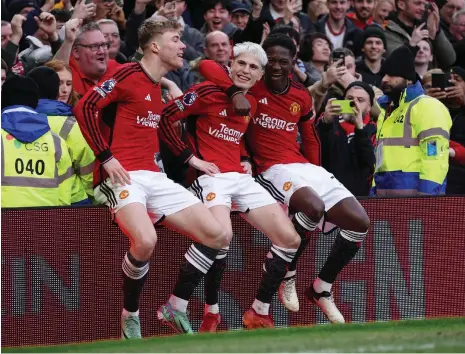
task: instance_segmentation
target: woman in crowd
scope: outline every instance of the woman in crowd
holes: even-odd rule
[[[51,68],[57,73],[60,79],[59,96],[57,100],[61,102],[66,103],[74,107],[78,100],[77,95],[72,86],[72,73],[69,65],[62,61],[58,60],[52,60],[43,65],[50,68]]]

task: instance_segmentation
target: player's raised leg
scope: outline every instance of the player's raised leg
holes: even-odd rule
[[[215,218],[205,205],[199,202],[185,209],[173,214],[167,216],[163,222],[167,227],[171,228],[191,237],[196,242],[190,246],[185,255],[186,260],[180,269],[178,279],[172,294],[167,302],[159,308],[157,312],[158,318],[174,329],[177,333],[193,333],[186,313],[188,302],[198,284],[213,264],[218,253],[224,244],[226,235],[221,225]]]
[[[216,332],[221,319],[219,312],[218,298],[218,294],[220,287],[221,280],[226,269],[227,255],[233,234],[229,207],[220,205],[209,208],[209,209],[222,226],[226,234],[222,248],[217,255],[213,264],[205,276],[205,303],[204,316],[198,332]]]
[[[341,271],[356,255],[366,235],[369,228],[370,222],[369,218],[364,209],[355,197],[348,197],[341,200],[327,211],[327,220],[337,225],[340,229],[329,255],[325,263],[318,276],[310,287],[305,292],[307,299],[319,306],[331,323],[345,323],[344,318],[335,305],[331,292],[332,285]]]
[[[300,237],[296,232],[291,222],[278,204],[274,203],[266,206],[251,210],[243,216],[250,224],[262,232],[269,238],[272,243],[271,249],[267,256],[263,266],[264,270],[262,279],[256,297],[250,309],[246,311],[243,317],[243,323],[246,328],[253,328],[274,327],[274,323],[269,313],[269,309],[271,301],[286,273],[287,267],[291,263],[300,244]]]
[[[298,260],[308,245],[311,232],[315,230],[316,226],[323,217],[325,208],[322,200],[311,187],[306,186],[296,190],[292,195],[289,202],[291,211],[295,211],[292,222],[297,232],[301,238],[301,242],[294,258],[289,267],[284,279],[279,288],[279,299],[284,306],[289,310],[295,312],[299,311],[299,302],[296,290],[296,268]]]

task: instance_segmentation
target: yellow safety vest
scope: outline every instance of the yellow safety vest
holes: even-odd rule
[[[64,140],[50,130],[38,139],[30,143],[23,143],[19,141],[6,131],[2,129],[1,144],[1,189],[2,193],[1,204],[2,208],[21,207],[33,207],[69,205],[71,202],[72,170],[71,160]]]
[[[445,106],[438,100],[421,94],[406,100],[408,87],[403,93],[398,107],[386,118],[386,111],[382,108],[377,124],[376,164],[373,182],[376,195],[381,196],[414,195],[418,192],[431,195],[443,194],[445,190],[445,180],[448,169],[448,162],[449,134],[452,122],[449,112]],[[412,89],[419,89],[415,84]]]
[[[72,178],[73,182],[71,198],[71,203],[76,203],[93,196],[93,172],[95,156],[82,134],[76,119],[72,116],[48,116],[48,120],[51,130],[60,136],[67,144],[73,166],[74,174]]]

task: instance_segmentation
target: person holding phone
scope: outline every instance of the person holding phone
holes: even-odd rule
[[[375,93],[369,84],[359,81],[355,81],[346,88],[343,100],[330,99],[323,114],[319,118],[316,126],[322,147],[322,166],[331,173],[355,196],[368,196],[371,182],[369,177],[373,174],[375,162],[374,144],[376,132],[376,125],[370,121],[370,111],[375,99]]]

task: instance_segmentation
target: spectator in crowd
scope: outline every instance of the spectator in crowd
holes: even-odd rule
[[[1,94],[2,112],[1,117],[2,139],[2,163],[5,167],[2,169],[1,208],[22,207],[34,207],[70,205],[71,200],[72,172],[72,164],[65,141],[50,130],[46,115],[35,112],[39,98],[39,90],[35,82],[30,78],[18,75],[13,75],[3,85]]]
[[[310,19],[312,23],[315,23],[323,17],[323,16],[328,14],[329,12],[326,2],[326,0],[313,0],[308,3],[308,10],[307,12]]]
[[[378,25],[382,27],[383,29],[387,26],[388,22],[388,17],[390,13],[394,11],[395,7],[394,2],[393,0],[379,0],[375,2],[375,6],[373,10],[373,23]]]
[[[426,10],[423,1],[409,0],[397,0],[397,13],[392,17],[385,29],[385,33],[387,42],[387,50],[385,55],[388,56],[397,48],[408,43],[413,49],[417,46],[420,40],[428,38],[432,41],[434,55],[439,67],[443,68],[447,68],[454,64],[456,57],[454,49],[439,25],[439,11],[436,3],[431,3],[432,10]],[[420,25],[415,28],[415,24],[424,20],[424,18],[428,19]]]
[[[422,40],[417,44],[418,50],[415,57],[415,71],[421,79],[429,69],[433,61],[432,44],[427,40]]]
[[[240,42],[249,41],[259,43],[262,37],[263,27],[263,22],[258,20],[260,16],[261,6],[254,6],[252,12],[251,16],[244,30],[239,29],[235,25],[231,23],[231,4],[229,0],[207,0],[204,4],[204,17],[205,23],[201,29],[201,33],[205,35],[214,31],[222,31],[227,34],[233,45]]]
[[[184,22],[182,15],[186,9],[186,5],[185,1],[173,0],[167,0],[159,10],[155,12],[152,18],[153,20],[157,16],[162,16],[166,18],[175,18],[183,27],[181,40],[186,46],[184,53],[184,59],[191,61],[203,56],[205,38],[203,34],[198,30],[189,26],[189,25]]]
[[[305,72],[309,79],[307,86],[309,86],[322,79],[324,73],[329,63],[332,49],[332,44],[327,36],[322,33],[315,33],[306,36],[302,42],[302,45],[298,54],[300,59],[304,62],[305,68]]]
[[[97,83],[101,80],[111,76],[118,66],[118,63],[114,60],[109,58],[109,45],[97,23],[93,22],[87,24],[80,28],[80,21],[76,19],[72,19],[65,24],[65,41],[54,58],[69,63],[73,74],[73,86],[78,95],[82,96]]]
[[[427,73],[424,78],[424,86],[427,94],[440,100],[444,103],[449,110],[452,118],[452,125],[450,133],[449,160],[449,171],[447,177],[447,181],[446,194],[465,194],[465,69],[458,67],[453,67],[450,72],[451,79],[449,86],[444,89],[431,86],[432,81],[431,77],[433,73],[438,71],[434,70]]]
[[[109,58],[114,60],[119,63],[122,64],[128,61],[128,58],[120,51],[121,47],[121,39],[119,29],[117,24],[114,20],[110,19],[102,19],[97,22],[100,29],[103,34],[106,41],[110,44],[108,52]]]
[[[38,5],[36,1],[32,0],[12,0],[8,3],[7,8],[8,14],[12,17],[15,15],[20,15],[24,17],[27,17],[29,13],[37,9]]]
[[[60,79],[57,73],[52,68],[41,66],[32,70],[28,75],[37,85],[39,89],[39,99],[36,111],[47,115],[49,125],[51,130],[58,135],[65,141],[69,151],[73,167],[71,198],[71,205],[81,205],[90,204],[89,197],[93,197],[93,171],[95,156],[85,140],[73,115],[72,110],[72,106],[57,100],[59,95],[60,83]]]
[[[8,72],[8,67],[3,59],[1,59],[1,85],[2,87],[6,79]]]
[[[360,34],[361,30],[357,28],[351,20],[346,17],[346,13],[349,8],[349,0],[327,0],[329,14],[320,19],[315,25],[317,32],[324,33],[330,40],[334,49],[336,49],[344,47],[354,51],[358,35]]]
[[[464,40],[465,38],[465,9],[456,12],[453,17],[452,20],[450,27],[450,32],[451,36],[450,39],[452,43],[453,43]],[[462,64],[462,66],[465,66],[465,64]],[[2,42],[3,44],[3,39]]]
[[[11,25],[9,22],[1,20],[1,48],[5,48],[7,44],[10,40],[12,36],[12,30]]]
[[[60,80],[59,95],[57,99],[59,101],[70,105],[74,107],[78,100],[77,95],[73,88],[72,83],[72,73],[71,69],[68,64],[58,60],[53,60],[44,64],[44,66],[51,68],[58,74]]]
[[[55,17],[56,21],[56,28],[59,32],[64,25],[64,24],[70,20],[72,16],[71,12],[65,9],[53,9],[50,13]]]
[[[362,81],[367,83],[373,86],[380,87],[382,78],[380,74],[381,67],[383,60],[383,56],[386,50],[386,39],[384,33],[384,31],[375,25],[366,27],[362,35],[362,48],[363,56],[356,61],[356,72],[362,76]]]
[[[191,68],[191,72],[194,77],[194,83],[198,83],[204,81],[198,69],[200,62],[204,59],[208,59],[213,60],[223,65],[228,66],[231,58],[232,52],[232,47],[228,36],[224,32],[220,31],[215,31],[208,33],[205,37],[205,42],[204,57],[201,57],[194,61],[190,63]]]
[[[455,100],[455,107],[451,111],[453,118],[453,122],[451,130],[449,155],[450,157],[449,172],[447,176],[447,185],[446,194],[456,194],[465,195],[465,69],[459,67],[455,67],[451,69],[454,88],[448,91],[448,97]]]
[[[460,11],[465,8],[465,0],[447,0],[441,8],[440,11],[440,26],[443,31],[450,41],[453,37],[450,31],[453,21],[453,17],[455,13]]]
[[[124,12],[121,6],[120,6],[113,0],[109,1],[93,1],[96,5],[96,16],[91,20],[98,22],[101,20],[108,19],[112,20],[116,23],[118,28],[120,32],[124,32],[126,29],[126,20]]]
[[[249,20],[251,13],[250,7],[246,4],[238,1],[233,1],[231,4],[231,23],[235,25],[238,29],[243,30],[245,29]]]
[[[377,135],[376,164],[372,194],[379,196],[408,196],[425,194],[430,195],[444,194],[446,189],[446,177],[448,170],[449,150],[449,134],[452,123],[448,110],[441,102],[425,95],[415,71],[414,58],[409,48],[405,46],[401,46],[392,53],[384,63],[382,69],[383,77],[382,90],[386,94],[377,101],[382,110],[377,122]]]
[[[302,36],[315,32],[315,28],[311,20],[306,14],[302,12],[302,3],[294,0],[271,0],[263,6],[260,17],[263,21],[269,23],[271,27],[288,17],[294,15],[298,19],[299,23],[302,28]],[[288,24],[287,20],[284,24]],[[257,3],[257,0],[253,1]]]
[[[341,106],[333,103],[334,99],[329,100],[324,113],[317,122],[317,129],[322,145],[322,166],[331,173],[355,196],[368,196],[375,163],[374,143],[376,132],[376,125],[370,121],[371,106],[374,104],[375,94],[370,85],[359,81],[354,81],[346,89],[344,98],[354,103],[354,114],[341,114]]]
[[[351,19],[355,26],[362,30],[364,30],[366,26],[373,24],[373,18],[372,16],[375,4],[375,0],[353,0],[353,11],[348,12],[347,15],[348,18]]]

